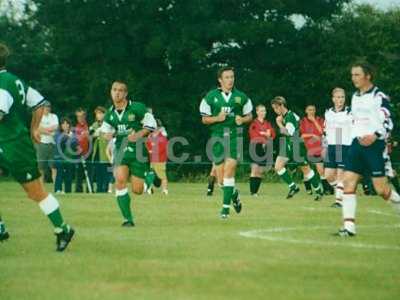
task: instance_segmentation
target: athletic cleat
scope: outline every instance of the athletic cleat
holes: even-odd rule
[[[334,208],[341,208],[342,206],[343,205],[339,202],[336,202],[332,204],[331,207]]]
[[[317,193],[314,199],[314,201],[318,201],[322,200],[323,196],[323,194]]]
[[[251,196],[256,198],[259,197],[258,193],[253,193],[255,194],[251,194]]]
[[[134,227],[135,225],[136,224],[132,221],[126,221],[120,226],[125,227]]]
[[[306,192],[308,195],[312,195],[313,193],[312,189],[308,189],[310,190],[306,190]]]
[[[240,200],[240,195],[238,190],[236,190],[233,195],[232,198],[232,203],[234,208],[236,212],[237,213],[239,214],[241,212],[242,208],[242,204]]]
[[[57,246],[56,251],[61,252],[63,252],[67,247],[71,241],[75,233],[74,229],[70,228],[68,232],[66,232],[64,231],[56,234],[56,242]]]
[[[153,185],[157,188],[159,188],[161,186],[162,182],[160,178],[159,178],[156,174],[153,182]]]
[[[227,220],[229,218],[229,214],[222,214],[221,212],[220,217],[222,220]]]
[[[8,240],[10,236],[8,232],[6,230],[4,233],[3,231],[0,235],[0,242],[2,242]]]
[[[334,234],[335,236],[344,237],[355,237],[356,235],[356,234],[344,228],[343,228],[338,231],[338,232]]]
[[[209,190],[207,192],[207,196],[212,196],[213,195],[213,191]]]
[[[296,186],[295,186],[291,188],[290,188],[289,192],[286,198],[286,199],[290,199],[291,198],[296,194],[300,192],[300,188]]]

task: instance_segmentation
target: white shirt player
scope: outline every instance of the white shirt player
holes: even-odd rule
[[[352,135],[353,139],[369,135],[376,134],[379,139],[385,139],[388,131],[392,130],[393,125],[391,120],[390,103],[389,98],[376,87],[374,87],[362,95],[359,91],[353,95],[351,107],[351,111],[353,116],[353,120]]]
[[[333,108],[328,109],[325,113],[325,131],[326,141],[328,145],[343,145],[347,146],[351,145],[353,139],[351,130],[353,121],[352,115],[349,107],[344,107],[341,111],[337,111]]]

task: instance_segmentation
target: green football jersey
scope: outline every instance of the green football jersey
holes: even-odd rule
[[[221,111],[228,113],[224,122],[220,122],[210,125],[210,129],[213,136],[222,136],[226,129],[230,130],[231,132],[238,127],[235,122],[235,116],[243,116],[252,113],[253,108],[252,103],[248,96],[242,92],[234,88],[231,93],[227,95],[223,93],[221,89],[213,89],[205,96],[200,105],[200,112],[202,116],[218,116]]]
[[[21,79],[5,70],[0,70],[0,113],[4,115],[0,121],[0,143],[12,140],[14,140],[29,131],[27,126],[28,122],[29,110],[35,108],[43,103],[44,99],[38,92],[25,84]]]
[[[113,132],[116,138],[115,146],[117,150],[120,148],[123,141],[127,136],[134,132],[140,131],[141,129],[146,128],[150,130],[155,130],[156,126],[154,118],[148,111],[147,107],[143,103],[137,102],[129,102],[126,108],[121,112],[117,111],[114,106],[110,107],[106,113],[102,127],[101,131],[107,133]],[[128,145],[131,146],[136,143],[129,142]]]
[[[287,141],[290,141],[292,136],[297,136],[299,135],[300,123],[300,117],[295,113],[289,110],[283,117],[283,124],[287,130],[288,131],[288,135],[286,137]]]

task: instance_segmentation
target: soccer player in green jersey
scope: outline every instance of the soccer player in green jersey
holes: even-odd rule
[[[35,90],[27,85],[20,79],[6,70],[6,61],[9,54],[8,48],[4,45],[0,43],[0,164],[9,170],[11,174],[22,186],[28,197],[38,203],[40,208],[48,217],[55,228],[55,232],[57,241],[57,251],[64,251],[74,235],[74,230],[64,222],[57,199],[53,195],[46,192],[41,180],[38,168],[35,150],[32,141],[39,144],[40,140],[39,126],[44,110],[44,105],[45,99]],[[9,236],[5,229],[4,223],[0,220],[0,240],[4,240]],[[28,129],[25,124],[29,109],[31,109],[33,114],[31,123],[30,134]]]
[[[235,174],[238,157],[238,143],[242,136],[242,125],[251,122],[253,106],[251,101],[245,94],[234,87],[235,77],[233,67],[223,67],[218,72],[217,77],[220,87],[209,92],[201,102],[200,109],[203,124],[208,125],[211,131],[212,158],[213,162],[216,166],[218,174],[223,174],[223,207],[220,214],[222,219],[228,218],[230,209],[231,202],[237,214],[241,212],[242,206],[239,197],[239,192],[235,187]]]
[[[271,101],[272,108],[277,115],[276,122],[281,134],[285,137],[284,144],[280,143],[280,151],[275,163],[275,170],[282,179],[289,187],[289,192],[287,196],[287,199],[291,198],[301,190],[299,188],[294,182],[286,167],[287,163],[293,163],[296,167],[300,166],[304,176],[304,180],[310,182],[316,193],[315,201],[321,200],[323,193],[323,189],[319,178],[311,168],[307,160],[307,152],[304,143],[299,134],[299,123],[300,119],[294,112],[290,111],[287,107],[286,101],[284,97],[278,96]]]
[[[127,227],[131,227],[135,226],[134,218],[131,208],[131,199],[128,192],[127,183],[130,178],[131,181],[133,194],[143,194],[145,176],[149,169],[149,162],[147,150],[143,138],[153,131],[157,128],[156,120],[143,103],[127,100],[128,92],[127,84],[122,81],[116,81],[112,84],[111,91],[111,96],[113,104],[106,113],[101,130],[110,140],[114,135],[116,138],[116,163],[115,178],[116,196],[119,207],[124,220],[122,226]]]

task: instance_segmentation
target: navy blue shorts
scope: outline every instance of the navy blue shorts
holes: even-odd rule
[[[367,147],[363,146],[359,143],[358,139],[354,139],[352,144],[346,156],[345,163],[345,170],[350,171],[356,173],[360,175],[369,175],[372,177],[385,177],[385,163],[383,155],[385,147],[385,142],[382,140],[377,140],[371,145]]]
[[[328,147],[326,155],[324,159],[324,166],[325,168],[336,169],[344,169],[345,167],[345,159],[347,156],[350,146],[342,145],[328,145]]]

